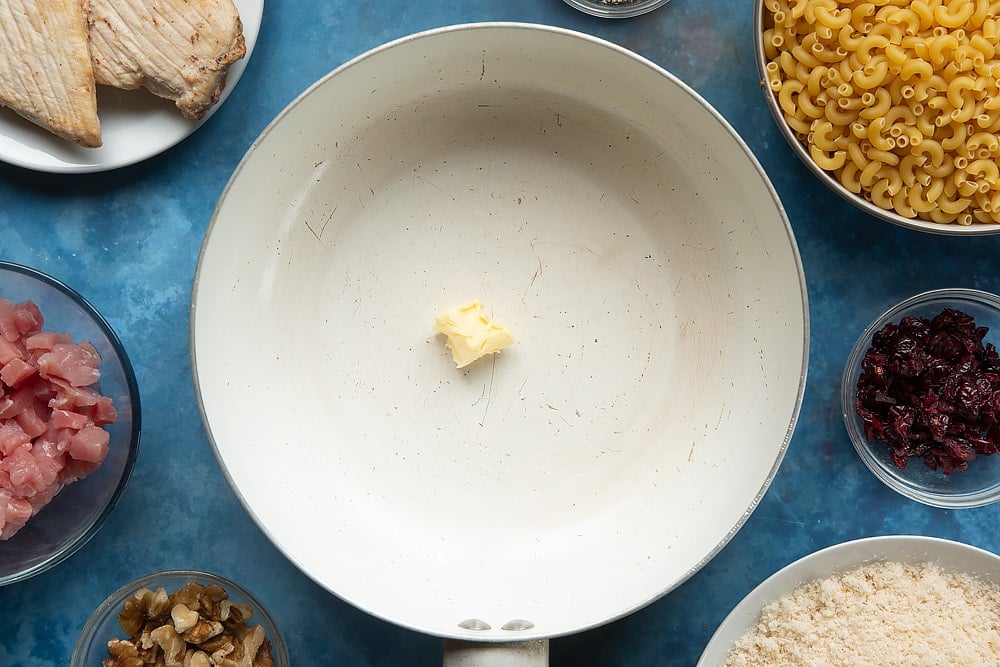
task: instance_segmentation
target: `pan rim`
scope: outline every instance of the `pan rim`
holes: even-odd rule
[[[296,567],[319,585],[343,600],[373,616],[395,625],[442,638],[491,642],[543,639],[572,634],[601,626],[630,614],[654,602],[683,584],[715,557],[732,539],[759,505],[774,479],[787,451],[801,408],[806,384],[810,335],[808,297],[801,259],[790,222],[772,183],[744,140],[719,112],[690,87],[665,69],[638,54],[606,40],[569,29],[522,22],[491,21],[451,25],[422,31],[387,42],[349,60],[311,84],[278,114],[252,143],[227,183],[213,212],[199,255],[192,287],[189,330],[191,367],[198,407],[208,440],[224,476],[243,507],[262,531]],[[383,52],[412,42],[452,32],[469,30],[529,30],[547,32],[586,41],[625,56],[665,78],[697,102],[734,141],[755,170],[780,216],[797,276],[802,307],[803,339],[801,370],[789,421],[773,464],[758,491],[737,522],[707,554],[673,581],[636,602],[630,608],[606,615],[600,620],[554,633],[531,629],[505,634],[471,634],[458,628],[448,631],[403,621],[330,587],[312,575],[295,556],[283,548],[256,514],[227,468],[209,420],[199,378],[196,336],[198,317],[197,296],[204,266],[203,262],[226,198],[259,145],[296,107],[340,73]]]

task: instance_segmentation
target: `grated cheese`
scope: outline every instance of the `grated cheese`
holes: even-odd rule
[[[800,586],[790,594],[767,605],[755,626],[733,645],[724,667],[787,667],[806,666],[871,667],[979,667],[1000,665],[1000,587],[965,574],[946,571],[932,562],[917,565],[894,562],[874,562]]]

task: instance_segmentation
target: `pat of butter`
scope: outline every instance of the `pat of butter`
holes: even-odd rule
[[[485,314],[483,304],[476,300],[467,304],[449,309],[437,315],[435,319],[433,329],[437,332],[445,334],[447,347],[451,350],[457,367],[461,368],[486,355],[496,353],[512,344],[514,340],[510,331],[495,322]]]

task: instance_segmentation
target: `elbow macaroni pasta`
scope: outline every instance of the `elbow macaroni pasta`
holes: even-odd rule
[[[1000,18],[1000,0],[764,0],[765,86],[773,93],[782,115],[818,167],[831,173],[846,189],[898,215],[944,224],[1000,223]]]

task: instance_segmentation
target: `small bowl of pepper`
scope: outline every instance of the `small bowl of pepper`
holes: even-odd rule
[[[847,432],[862,461],[878,479],[904,496],[931,506],[952,509],[978,507],[1000,500],[1000,359],[994,341],[1000,341],[1000,296],[974,289],[939,289],[912,296],[881,314],[865,329],[850,354],[842,382],[842,408]]]
[[[610,19],[635,17],[652,11],[665,5],[670,0],[564,0],[568,5],[593,16]]]

